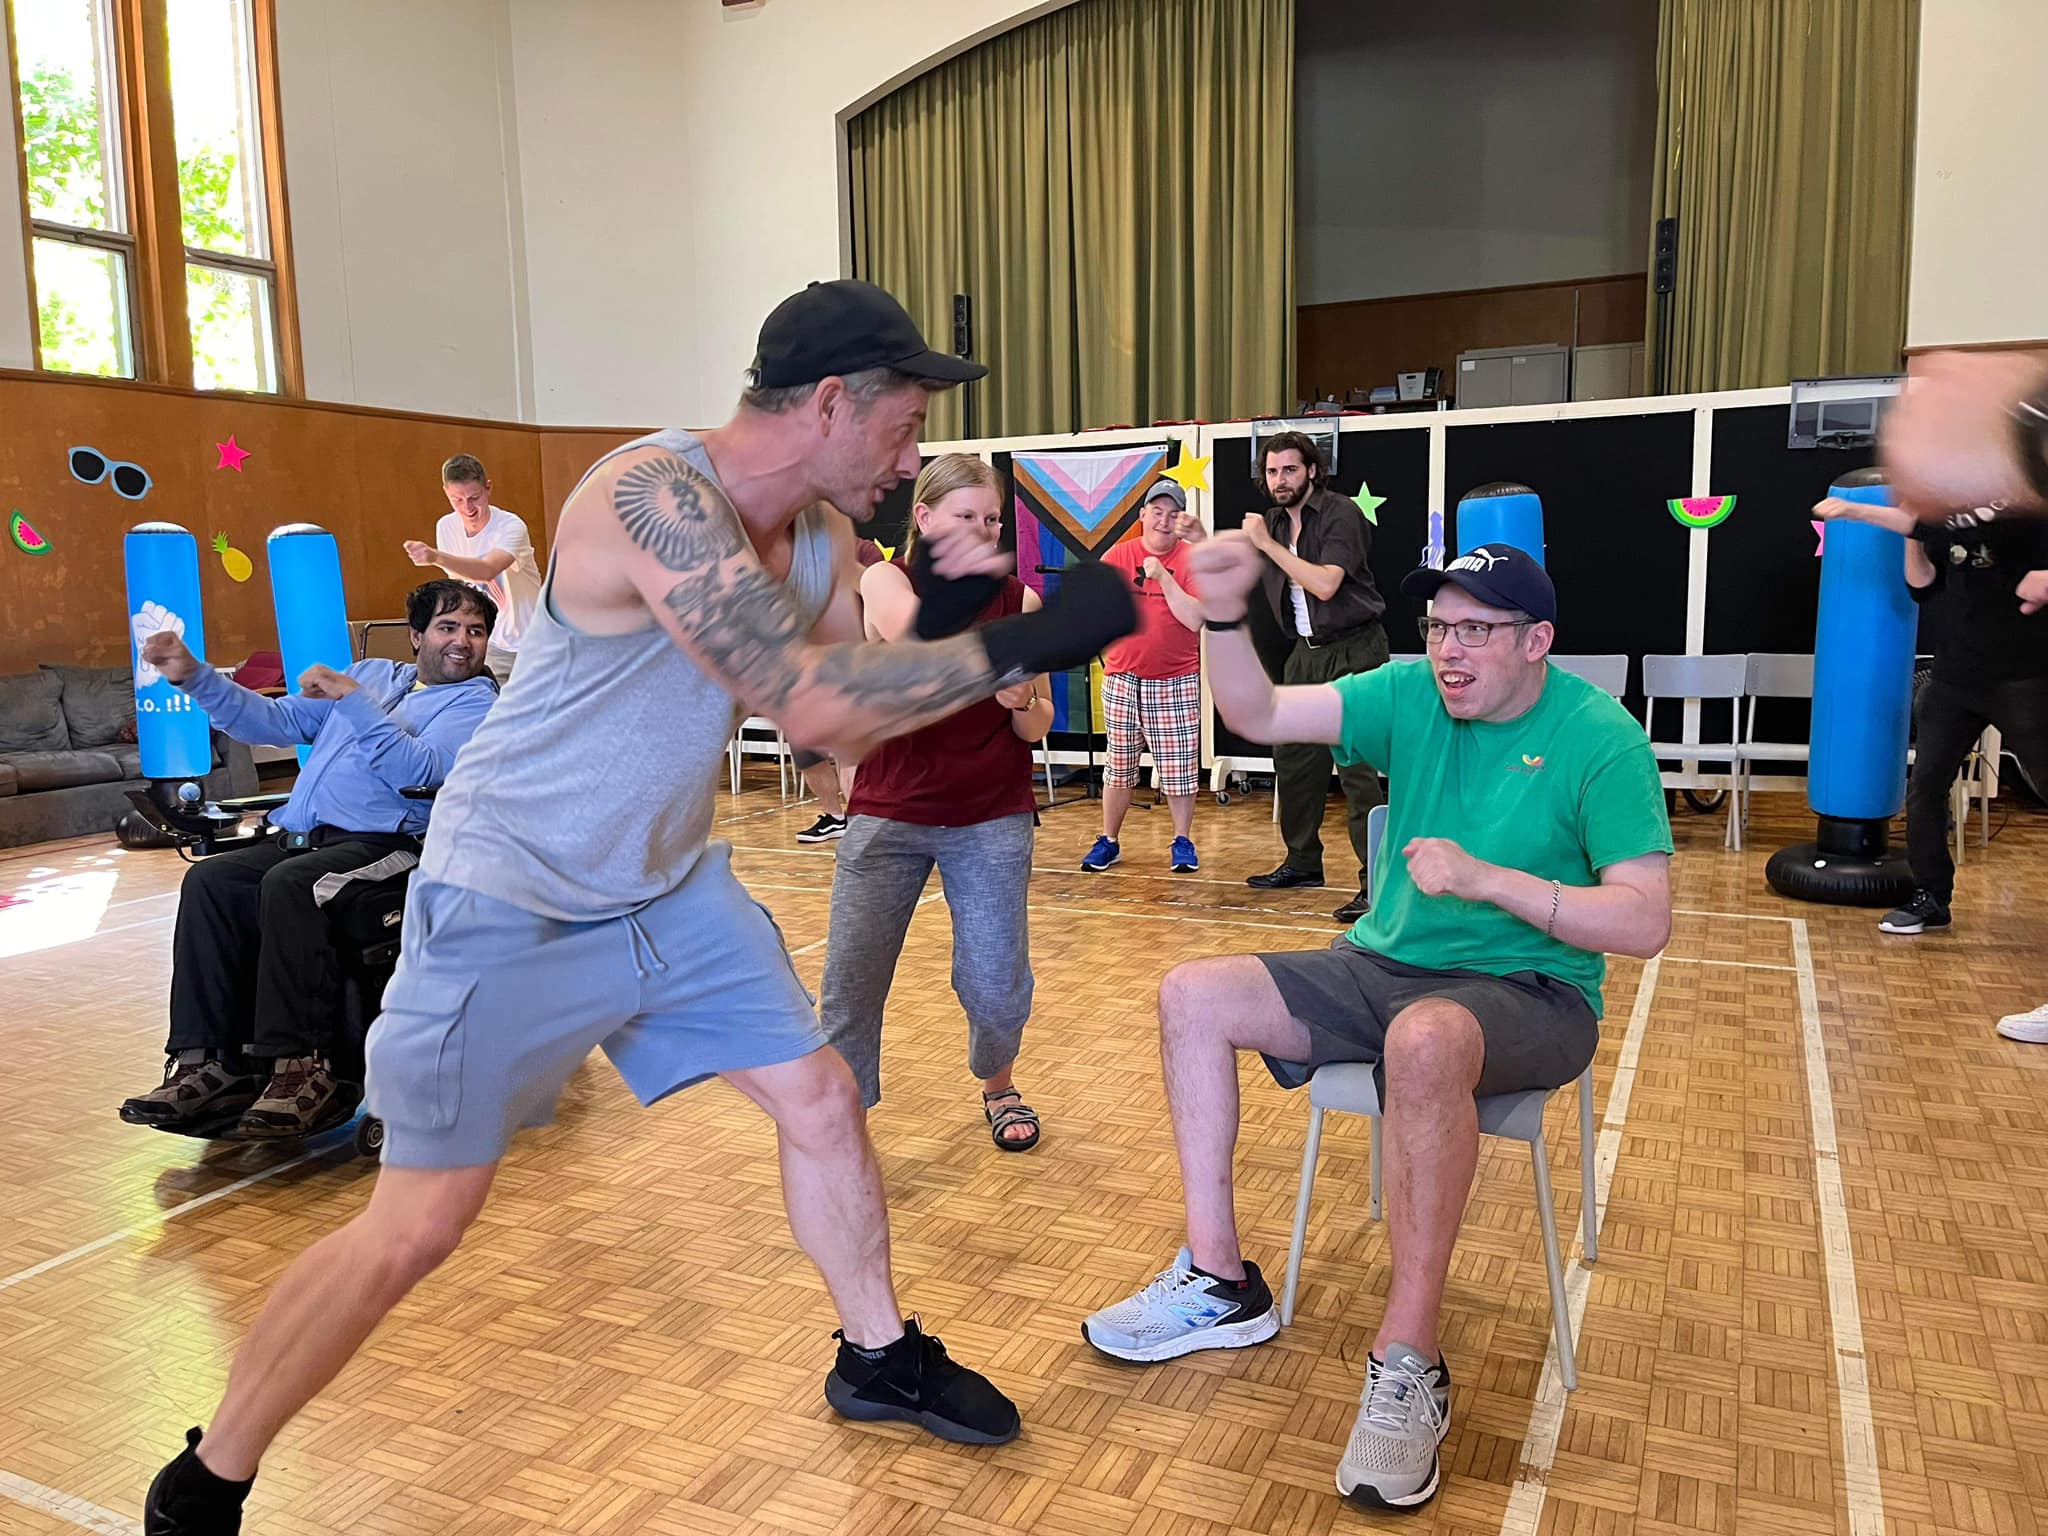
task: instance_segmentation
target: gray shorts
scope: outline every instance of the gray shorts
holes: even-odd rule
[[[470,889],[416,877],[407,896],[401,960],[367,1040],[367,1106],[387,1127],[383,1161],[394,1166],[444,1168],[486,1164],[502,1157],[517,1129],[549,1123],[562,1085],[595,1045],[601,1046],[635,1096],[647,1104],[710,1075],[795,1060],[827,1044],[770,913],[750,897],[730,869],[730,845],[712,842],[677,888],[625,917],[575,924],[537,915]]]
[[[1466,970],[1430,970],[1401,963],[1360,947],[1341,935],[1328,949],[1259,955],[1293,1017],[1308,1030],[1312,1045],[1306,1062],[1284,1062],[1264,1057],[1275,1080],[1288,1089],[1304,1086],[1316,1067],[1333,1062],[1380,1061],[1389,1027],[1401,1010],[1427,999],[1446,999],[1467,1008],[1479,1023],[1486,1055],[1476,1094],[1480,1097],[1539,1088],[1554,1089],[1575,1081],[1592,1059],[1598,1044],[1598,1021],[1583,995],[1568,983],[1534,970],[1497,976]]]

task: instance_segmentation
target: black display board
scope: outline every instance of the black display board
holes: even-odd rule
[[[1566,654],[1683,654],[1691,531],[1671,517],[1666,502],[1687,493],[1691,480],[1694,417],[1688,410],[1645,415],[1457,426],[1453,412],[1446,438],[1446,497],[1451,515],[1445,542],[1452,553],[1458,546],[1455,505],[1469,490],[1493,481],[1526,484],[1540,496],[1544,510],[1545,564],[1559,595],[1556,651]],[[1640,662],[1631,665],[1627,706],[1640,717]]]
[[[915,480],[903,480],[885,496],[866,520],[855,519],[856,535],[896,549],[902,545],[914,502]],[[921,466],[930,464],[936,455],[925,454],[921,459]],[[1006,515],[1007,520],[1007,483],[1005,479]],[[1007,475],[1007,464],[1002,469]]]
[[[1737,497],[1736,509],[1710,532],[1704,650],[1708,652],[1812,652],[1815,641],[1820,568],[1811,511],[1837,477],[1873,464],[1874,449],[1788,449],[1786,406],[1769,404],[1714,412],[1709,492]],[[1759,701],[1756,732],[1760,740],[1805,741],[1808,735],[1811,708],[1803,701]],[[1780,771],[1799,773],[1796,763]]]
[[[1422,606],[1399,594],[1399,580],[1420,563],[1427,536],[1428,431],[1400,429],[1343,433],[1331,485],[1348,498],[1368,484],[1374,496],[1386,498],[1377,509],[1377,526],[1370,530],[1369,556],[1376,584],[1388,605],[1385,623],[1393,651],[1417,652],[1422,648],[1414,626]],[[1263,511],[1272,504],[1261,483],[1253,479],[1250,438],[1227,438],[1214,441],[1210,477],[1212,525],[1218,532],[1238,528],[1247,513]],[[1259,592],[1252,603],[1250,628],[1255,645],[1275,679],[1293,642]],[[1217,718],[1213,722],[1215,756],[1270,757],[1270,746],[1245,742]]]

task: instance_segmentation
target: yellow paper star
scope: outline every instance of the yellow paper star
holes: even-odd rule
[[[1180,463],[1165,472],[1165,476],[1181,485],[1184,491],[1210,490],[1207,471],[1211,461],[1210,456],[1194,457],[1183,446]]]
[[[1372,495],[1368,486],[1362,485],[1360,492],[1352,498],[1369,524],[1377,525],[1377,510],[1387,498]]]
[[[883,557],[884,561],[893,561],[897,550],[893,547],[877,542],[876,547]]]

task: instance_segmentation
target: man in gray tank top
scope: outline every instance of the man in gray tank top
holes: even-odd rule
[[[843,1325],[825,1398],[848,1418],[909,1420],[946,1439],[993,1445],[1017,1435],[1015,1406],[899,1312],[890,1278],[888,1216],[854,1078],[824,1037],[771,919],[732,876],[729,845],[709,842],[715,780],[737,708],[775,718],[795,742],[848,759],[1024,678],[1077,665],[1136,624],[1123,581],[1089,566],[1070,574],[1060,603],[963,634],[1008,559],[969,538],[934,538],[920,568],[919,643],[863,644],[851,523],[919,467],[918,436],[931,392],[983,375],[982,366],[932,352],[894,299],[867,284],[834,281],[792,296],[764,324],[752,384],[729,425],[702,435],[660,432],[602,458],[569,497],[516,677],[449,775],[408,901],[401,962],[368,1043],[370,1108],[386,1121],[385,1163],[367,1210],[288,1269],[241,1349],[213,1423],[156,1476],[144,1508],[148,1536],[232,1534],[264,1449],[409,1289],[451,1253],[484,1202],[498,1160],[519,1127],[547,1122],[565,1078],[599,1045],[643,1103],[719,1074],[774,1118],[791,1230],[820,1270]]]

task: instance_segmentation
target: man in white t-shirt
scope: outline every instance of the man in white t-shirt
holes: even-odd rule
[[[403,547],[415,565],[436,565],[450,576],[482,588],[496,603],[499,614],[485,662],[501,683],[510,679],[518,647],[540,595],[541,573],[529,531],[521,517],[490,504],[490,482],[478,458],[458,453],[442,465],[443,489],[452,510],[437,523],[435,546],[408,540]]]

